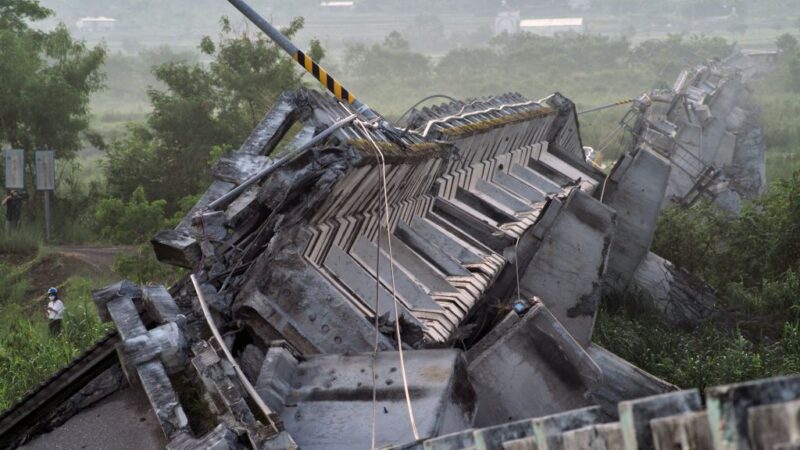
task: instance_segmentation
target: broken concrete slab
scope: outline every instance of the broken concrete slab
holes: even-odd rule
[[[654,447],[657,450],[712,450],[713,445],[707,411],[694,412],[654,419],[649,422],[652,432]]]
[[[662,380],[642,370],[596,344],[590,344],[586,351],[594,362],[600,367],[602,374],[601,380],[593,386],[589,395],[592,402],[600,406],[606,415],[611,418],[616,418],[618,414],[618,402],[665,393],[679,390],[676,386]]]
[[[525,420],[514,422],[481,429],[475,430],[474,435],[474,446],[475,450],[503,450],[506,442],[526,438],[533,438],[534,434],[533,422],[530,418]]]
[[[504,442],[502,445],[502,450],[538,450],[537,442],[535,437],[530,437]]]
[[[601,279],[605,272],[609,248],[614,234],[616,217],[614,211],[591,198],[588,194],[575,189],[562,205],[552,201],[544,212],[544,216],[534,227],[534,233],[542,238],[539,249],[526,269],[518,275],[523,298],[540,297],[556,318],[583,347],[589,344],[592,335],[597,310],[602,292]]]
[[[606,282],[615,289],[625,290],[630,282],[636,269],[649,252],[655,231],[662,200],[665,194],[671,168],[669,161],[655,152],[642,147],[631,154],[624,155],[609,176],[608,184],[601,193],[602,202],[617,212],[617,227],[614,240],[609,251],[607,273],[605,277]]]
[[[749,436],[751,436],[751,449],[756,450],[764,450],[773,449],[783,443],[800,441],[800,399],[788,402],[763,406],[751,407],[748,412],[748,420]]]
[[[706,389],[706,401],[715,449],[732,450],[748,450],[752,448],[754,436],[750,436],[748,424],[748,412],[753,407],[782,403],[800,399],[800,376],[795,375],[747,382],[711,388]]]
[[[378,447],[413,441],[414,437],[410,428],[398,352],[379,352],[374,361],[375,376],[373,377],[373,355],[323,355],[310,357],[297,365],[294,373],[290,375],[288,368],[272,376],[271,387],[276,385],[274,378],[290,377],[291,392],[287,393],[282,415],[286,429],[303,449],[335,450],[368,447],[371,440],[373,378],[375,386],[377,415],[375,428]],[[412,405],[420,437],[427,438],[462,430],[470,426],[475,408],[474,392],[467,379],[465,363],[460,352],[452,350],[426,350],[405,353],[405,365]],[[351,423],[364,423],[366,427],[353,427]],[[262,376],[268,376],[263,369]]]
[[[541,416],[588,405],[584,395],[590,385],[599,379],[600,371],[588,355],[551,314],[543,304],[537,303],[532,306],[517,323],[501,336],[486,336],[497,341],[490,345],[481,344],[485,350],[470,361],[469,372],[478,397],[479,407],[475,422],[477,426],[490,426],[525,418]],[[541,380],[541,383],[531,383],[531,380]]]
[[[692,390],[675,392],[621,402],[618,406],[621,426],[626,450],[654,450],[653,433],[650,423],[654,419],[698,411],[702,409],[702,401],[699,390]]]
[[[672,326],[690,329],[714,317],[718,312],[716,305],[716,291],[702,280],[684,269],[679,269],[670,262],[650,251],[633,275],[633,291],[641,294],[642,301],[647,302],[649,306],[662,313],[665,321]]]
[[[585,408],[568,411],[535,419],[532,420],[538,450],[564,450],[563,433],[582,428],[593,425],[604,423],[608,421],[607,417],[598,406],[591,406]]]
[[[619,424],[615,423],[594,425],[570,431],[563,433],[563,446],[564,450],[613,450],[623,448],[623,437]]]

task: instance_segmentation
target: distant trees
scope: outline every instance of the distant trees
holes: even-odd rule
[[[776,83],[778,88],[788,90],[796,93],[800,93],[800,46],[797,39],[793,36],[789,34],[783,34],[776,41],[779,57],[778,67],[775,73],[772,77]]]
[[[207,66],[196,62],[163,63],[154,69],[155,76],[167,88],[148,90],[153,109],[145,124],[130,125],[128,135],[112,143],[108,150],[105,170],[110,194],[125,199],[141,185],[150,199],[165,199],[171,213],[181,198],[198,192],[208,184],[209,159],[213,149],[229,149],[239,146],[282,91],[301,85],[301,73],[291,59],[265,37],[242,31],[233,31],[227,18],[222,20],[222,36],[216,42],[206,36],[200,44],[200,51],[213,59]],[[291,37],[303,27],[303,19],[297,19],[283,32]],[[314,42],[309,53],[318,60],[325,55],[318,42]]]
[[[101,47],[88,48],[81,42],[73,40],[66,28],[61,25],[49,33],[30,28],[29,23],[50,17],[52,12],[33,0],[5,0],[0,3],[0,144],[22,149],[49,148],[58,150],[61,158],[70,158],[81,146],[81,140],[89,126],[89,96],[102,87],[103,75],[101,69],[106,51]]]

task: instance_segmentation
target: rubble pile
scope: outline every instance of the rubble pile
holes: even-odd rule
[[[623,122],[632,135],[631,148],[647,147],[669,159],[672,167],[665,203],[673,202],[690,205],[702,196],[708,196],[724,209],[738,213],[742,200],[755,197],[766,188],[765,161],[766,144],[763,131],[757,120],[759,112],[752,99],[750,90],[744,78],[755,76],[759,61],[738,53],[722,61],[715,60],[684,70],[671,89],[655,90],[639,98]]]
[[[675,325],[690,326],[713,315],[714,291],[650,251],[658,213],[667,193],[676,191],[675,159],[644,141],[629,150],[607,176],[585,159],[574,103],[558,93],[537,102],[515,94],[450,103],[414,111],[405,130],[362,119],[352,107],[319,92],[300,90],[284,94],[239,150],[224,155],[213,169],[214,182],[177,228],[158,233],[151,242],[160,261],[188,269],[191,274],[170,289],[121,282],[93,293],[101,317],[114,323],[118,333],[98,345],[113,346],[125,379],[147,396],[166,446],[171,449],[316,449],[395,448],[400,449],[667,448],[748,448],[756,442],[791,442],[793,430],[765,436],[758,425],[793,406],[800,390],[794,377],[707,391],[705,412],[698,391],[682,392],[591,342],[600,297],[611,290],[637,288],[647,292]],[[3,442],[18,444],[42,427],[34,408],[17,407],[0,418]],[[45,384],[71,395],[85,385],[67,371]],[[651,114],[645,109],[638,121],[646,133]]]

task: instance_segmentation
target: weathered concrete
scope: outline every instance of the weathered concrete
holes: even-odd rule
[[[709,420],[713,434],[714,448],[718,450],[750,450],[753,445],[748,426],[748,413],[750,408],[760,406],[786,402],[800,399],[800,376],[788,376],[755,381],[710,388],[706,390],[706,399]]]
[[[463,450],[472,449],[474,445],[474,435],[472,429],[462,431],[445,435],[425,441],[423,445],[423,450]]]
[[[695,390],[683,391],[642,398],[635,400],[620,402],[619,407],[620,425],[623,433],[625,450],[654,450],[653,433],[651,426],[651,420],[696,411],[702,409],[702,401],[699,391]]]
[[[290,382],[292,387],[281,412],[286,429],[303,449],[335,450],[340,449],[366,448],[370,445],[373,404],[372,355],[325,355],[311,357],[297,365]],[[405,353],[405,363],[411,400],[420,437],[427,438],[462,430],[470,426],[474,414],[475,402],[474,393],[467,379],[465,364],[460,353],[453,350],[424,350]],[[413,441],[399,367],[399,355],[395,352],[380,352],[375,360],[375,377],[377,402],[376,433],[378,447]],[[273,374],[273,378],[290,376],[288,369]],[[272,349],[265,362],[265,369],[270,363]],[[365,425],[353,427],[354,422]],[[268,373],[262,369],[262,377]]]
[[[650,251],[633,275],[634,288],[641,294],[641,299],[663,314],[665,321],[670,325],[685,328],[691,328],[711,319],[717,314],[715,290],[702,280],[685,270],[677,268],[670,262],[651,252]]]
[[[569,411],[549,416],[533,419],[534,432],[537,444],[538,450],[564,450],[563,433],[593,425],[608,422],[607,418],[600,408],[596,406]]]
[[[710,426],[707,413],[703,411],[683,414],[651,420],[650,425],[652,432],[654,446],[655,450],[709,450],[713,449]]]
[[[98,450],[127,450],[131,449],[154,450],[165,448],[167,441],[161,431],[146,396],[139,386],[120,390],[93,406],[82,411],[68,421],[51,432],[40,436],[20,448],[27,450],[71,450],[75,449]]]
[[[167,450],[233,450],[239,448],[236,434],[224,425],[220,424],[210,432],[200,438],[195,438],[187,434],[181,435],[171,441],[167,446]]]
[[[502,450],[538,450],[537,442],[534,437],[525,438],[504,442],[502,446]]]
[[[749,436],[751,436],[751,449],[756,450],[770,450],[783,443],[800,441],[800,399],[789,402],[750,408],[748,412],[748,420]]]
[[[623,448],[623,438],[621,429],[617,423],[595,425],[566,432],[563,435],[563,446],[564,450],[615,450]]]
[[[523,298],[540,297],[556,318],[582,346],[588,345],[592,335],[597,310],[602,292],[601,279],[604,273],[608,254],[615,228],[615,213],[586,194],[576,190],[562,203],[554,200],[544,212],[543,216],[535,226],[534,233],[542,239],[539,249],[526,269],[520,275],[520,282]]]
[[[590,357],[600,368],[602,372],[602,379],[591,388],[590,398],[593,403],[600,406],[608,417],[616,417],[618,413],[618,402],[655,395],[678,390],[677,387],[658,378],[640,369],[601,347],[592,343],[586,350]]]
[[[617,227],[613,243],[609,251],[608,268],[605,280],[613,288],[621,290],[626,289],[637,268],[648,253],[653,239],[660,209],[660,205],[666,191],[671,167],[669,161],[655,152],[645,148],[641,148],[631,154],[625,154],[612,171],[601,195],[603,203],[614,209],[617,214]]]
[[[534,432],[532,419],[528,419],[476,430],[474,433],[475,442],[474,444],[475,450],[504,450],[504,442],[528,438],[533,438]]]
[[[549,312],[542,303],[534,305],[517,324],[501,336],[486,336],[498,339],[470,362],[469,371],[478,397],[479,407],[475,422],[476,426],[489,426],[530,417],[536,417],[581,407],[588,405],[584,395],[589,385],[599,379],[599,369],[581,347]],[[529,380],[540,380],[535,384]]]

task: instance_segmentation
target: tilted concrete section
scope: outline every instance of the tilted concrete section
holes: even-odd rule
[[[758,121],[758,113],[740,69],[742,57],[719,61],[711,61],[682,71],[671,90],[657,90],[641,96],[623,122],[634,137],[630,149],[647,148],[662,154],[671,161],[672,168],[664,204],[675,203],[691,204],[703,195],[709,197],[726,210],[738,212],[742,200],[752,198],[762,192],[766,188],[765,138]]]

